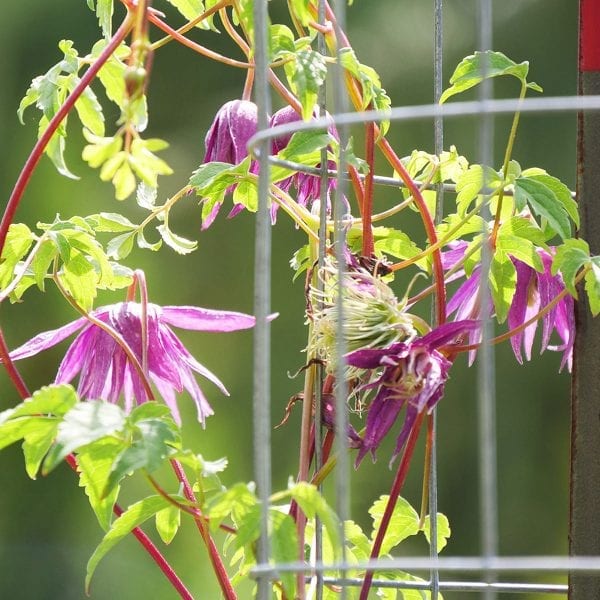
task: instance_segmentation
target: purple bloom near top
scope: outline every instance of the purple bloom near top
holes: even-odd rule
[[[297,202],[303,206],[307,206],[316,200],[320,200],[321,184],[320,176],[300,172],[293,175],[277,184],[281,189],[287,192],[293,184],[297,191]],[[291,124],[301,121],[301,116],[290,106],[286,106],[274,113],[270,120],[269,127]],[[292,136],[292,133],[273,138],[271,149],[272,154],[277,154],[287,146]],[[329,205],[330,192],[336,187],[336,178],[329,178],[327,189],[327,201]],[[332,125],[328,130],[329,134],[336,139],[340,139],[334,126]],[[335,169],[335,163],[329,160],[328,169]]]
[[[148,303],[147,308],[147,364],[148,376],[170,409],[176,421],[181,423],[175,393],[186,389],[196,403],[199,421],[204,424],[205,418],[214,413],[195,379],[194,372],[198,373],[216,385],[224,394],[228,393],[221,381],[192,356],[173,332],[170,326],[191,330],[211,332],[228,332],[254,327],[255,317],[246,314],[187,306],[160,306]],[[123,393],[126,410],[130,410],[134,402],[139,404],[148,400],[141,378],[121,346],[104,330],[82,317],[60,328],[39,334],[9,354],[13,360],[29,357],[55,345],[76,332],[80,332],[66,353],[59,367],[55,383],[69,383],[79,374],[78,393],[82,399],[102,399],[115,403]],[[135,302],[124,302],[96,309],[91,315],[111,327],[122,336],[138,360],[142,363],[142,305]]]
[[[348,364],[363,369],[382,370],[376,380],[363,386],[363,389],[377,388],[376,394],[368,409],[365,433],[355,463],[357,467],[369,451],[375,460],[375,452],[395,422],[402,409],[406,406],[406,414],[390,464],[401,451],[418,415],[424,411],[430,412],[442,397],[451,362],[438,349],[455,341],[460,337],[479,327],[478,322],[472,320],[444,324],[424,336],[407,343],[403,342],[394,343],[387,348],[378,348],[358,350],[347,355],[346,360]]]
[[[247,144],[250,139],[257,131],[257,106],[252,102],[244,100],[234,100],[226,103],[219,109],[205,139],[206,152],[203,163],[215,161],[229,163],[235,165],[241,163],[247,156]],[[203,221],[202,230],[206,229],[212,224],[220,209],[222,203],[216,203],[210,213]],[[242,209],[238,206],[231,211],[230,216],[234,216]]]

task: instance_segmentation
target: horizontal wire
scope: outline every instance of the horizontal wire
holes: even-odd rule
[[[291,572],[289,571],[315,573],[320,571],[345,570],[358,571],[367,570],[371,571],[392,570],[428,570],[434,568],[440,571],[457,572],[485,572],[489,571],[500,572],[546,572],[550,571],[567,572],[579,572],[600,573],[600,556],[505,556],[488,558],[476,557],[444,557],[435,559],[426,557],[385,558],[371,561],[365,561],[357,563],[324,563],[309,565],[297,562],[279,564],[275,567],[269,564],[258,564],[251,570],[254,576],[262,575],[266,573]]]
[[[247,147],[252,154],[257,155],[256,147],[262,141],[279,137],[300,131],[322,130],[334,125],[349,125],[383,121],[406,121],[441,117],[448,118],[464,116],[476,116],[484,114],[506,114],[518,111],[522,113],[575,112],[591,110],[600,110],[600,95],[590,95],[588,96],[561,96],[541,98],[508,99],[456,102],[449,104],[431,104],[397,107],[387,110],[341,113],[334,116],[330,115],[305,121],[297,121],[287,124],[278,125],[259,132],[250,138]]]

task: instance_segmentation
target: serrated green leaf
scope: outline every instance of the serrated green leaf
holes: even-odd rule
[[[572,196],[568,187],[557,178],[545,173],[539,173],[541,174],[530,175],[526,178],[540,182],[551,190],[562,205],[569,216],[578,228],[580,225],[578,207],[577,203]]]
[[[405,498],[399,497],[391,517],[385,537],[382,544],[380,554],[388,554],[391,548],[395,546],[408,537],[415,535],[419,532],[419,515]],[[382,495],[369,509],[369,513],[373,521],[373,525],[372,540],[374,540],[382,519],[389,497],[388,495]]]
[[[15,268],[21,259],[26,255],[34,241],[34,236],[30,229],[23,223],[10,224],[2,254],[0,264],[0,289],[4,289],[12,280],[14,276]]]
[[[153,210],[155,208],[156,202],[158,195],[158,191],[156,187],[150,186],[143,181],[138,184],[136,192],[136,201],[138,205],[149,210]]]
[[[205,514],[209,520],[211,530],[216,530],[226,518],[231,517],[234,521],[239,523],[243,517],[259,502],[256,496],[246,483],[237,483],[225,491],[215,494],[209,501],[204,510]]]
[[[529,67],[529,62],[516,63],[502,53],[488,50],[483,52],[477,52],[464,58],[456,68],[450,79],[451,87],[444,91],[440,99],[441,104],[453,95],[461,93],[490,78],[507,75],[514,76],[525,85]],[[534,84],[529,84],[530,89],[542,89]]]
[[[202,0],[167,0],[170,4],[176,8],[180,13],[183,16],[189,21],[193,20],[199,16],[204,10],[204,4]]]
[[[45,429],[47,420],[52,420],[52,417],[22,417],[11,419],[3,420],[4,413],[0,413],[0,450],[22,439],[40,429]]]
[[[137,237],[136,239],[138,247],[144,249],[148,249],[154,251],[156,251],[160,249],[162,245],[162,238],[153,243],[147,241],[144,234],[144,230],[140,229],[137,233]]]
[[[539,272],[544,272],[544,267],[542,261],[534,245],[531,240],[500,232],[497,238],[496,248],[501,251],[521,261]]]
[[[448,518],[443,513],[437,513],[436,526],[437,531],[436,540],[437,541],[436,545],[438,553],[444,549],[451,534],[451,531]],[[431,539],[430,535],[431,531],[431,520],[430,515],[427,515],[424,521],[423,532],[429,544],[431,544]]]
[[[307,244],[298,249],[294,254],[290,262],[290,266],[295,272],[293,278],[293,282],[303,272],[307,270],[311,265],[311,255],[310,246]]]
[[[111,403],[94,400],[80,403],[66,413],[59,426],[56,441],[44,461],[42,471],[44,475],[48,473],[53,469],[70,453],[81,447],[122,430],[125,424],[126,416],[120,407]]]
[[[527,203],[531,208],[535,214],[546,219],[553,231],[565,240],[569,238],[571,231],[568,213],[563,204],[556,195],[553,189],[549,187],[539,179],[531,177],[521,177],[515,180],[515,201],[518,207]]]
[[[94,135],[103,136],[105,131],[104,124],[104,117],[102,108],[95,94],[91,88],[87,87],[75,103],[75,107],[79,118],[83,126],[91,131]],[[81,80],[77,77],[71,77],[69,85],[69,91],[72,91]]]
[[[80,178],[71,172],[67,166],[64,158],[65,144],[65,137],[58,129],[51,138],[46,147],[45,152],[52,162],[59,173],[64,176],[71,179],[77,180]],[[49,123],[49,122],[45,116],[41,118],[38,130],[38,137],[40,137],[47,128]]]
[[[125,446],[125,441],[116,438],[105,436],[79,450],[77,456],[78,469],[80,473],[80,486],[84,487],[88,499],[101,527],[106,532],[109,528],[112,520],[113,508],[119,492],[119,486],[114,487],[109,494],[103,494],[115,458],[121,453]]]
[[[100,561],[114,546],[131,532],[135,528],[139,526],[159,511],[167,507],[170,502],[161,496],[150,496],[132,505],[118,518],[113,523],[110,529],[106,534],[88,561],[86,572],[85,587],[88,594],[92,577]]]
[[[96,14],[104,36],[108,40],[112,35],[112,18],[114,10],[113,0],[96,0]]]
[[[270,25],[269,32],[269,50],[271,61],[277,60],[279,58],[289,58],[295,51],[294,35],[290,28],[284,25],[278,24]]]
[[[309,48],[305,48],[298,51],[293,55],[295,60],[284,65],[285,72],[289,83],[292,90],[298,97],[302,106],[302,117],[306,122],[312,118],[314,109],[318,98],[319,91],[325,81],[327,73],[327,67],[324,57],[319,53]]]
[[[132,170],[128,161],[123,161],[115,173],[112,179],[112,182],[115,188],[115,198],[118,200],[125,200],[136,190],[136,180]]]
[[[552,274],[555,275],[560,271],[567,290],[577,299],[577,292],[574,281],[577,274],[582,267],[590,262],[590,253],[588,243],[581,239],[567,239],[562,245],[557,247],[552,265]]]
[[[103,494],[108,494],[125,476],[143,468],[148,474],[160,467],[164,461],[173,455],[180,440],[175,428],[167,422],[157,419],[149,419],[136,424],[136,438],[131,445],[124,450],[114,462]]]
[[[101,212],[101,213],[87,217],[87,220],[91,222],[97,232],[106,232],[117,233],[135,230],[137,226],[124,216],[118,213],[113,213]]]
[[[121,136],[111,137],[101,137],[96,135],[84,128],[83,133],[86,140],[90,143],[83,148],[82,153],[82,157],[88,164],[92,168],[97,168],[101,166],[107,161],[116,155],[120,153],[123,145],[123,139]]]
[[[45,287],[45,278],[52,263],[57,254],[57,248],[50,239],[46,240],[39,246],[31,264],[31,269],[33,273],[34,280],[36,284],[41,291],[44,291]]]
[[[188,183],[195,188],[197,188],[197,191],[202,190],[209,186],[221,173],[228,171],[232,168],[232,164],[213,161],[200,165],[193,173]]]
[[[51,414],[59,416],[63,416],[78,404],[78,398],[73,386],[66,384],[52,384],[54,385],[44,386],[35,392],[32,397],[26,400],[11,410],[11,418],[15,418],[25,416],[36,416],[42,414]]]
[[[498,249],[494,255],[491,262],[489,276],[489,280],[490,290],[495,309],[498,322],[501,323],[505,321],[515,293],[516,285],[516,268],[506,253]]]
[[[156,513],[156,528],[163,542],[168,545],[174,538],[179,528],[181,520],[181,511],[177,506],[171,505]]]
[[[175,234],[164,224],[157,226],[157,229],[166,244],[178,253],[183,255],[191,253],[193,251],[197,249],[197,242],[182,237]]]

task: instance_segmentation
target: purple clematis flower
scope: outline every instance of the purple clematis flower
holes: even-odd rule
[[[551,271],[552,255],[541,249],[537,249],[543,265],[543,272],[538,272],[523,262],[513,259],[517,274],[517,283],[513,301],[508,313],[508,327],[513,329],[527,321],[536,314],[566,288],[560,274],[553,275]],[[572,356],[575,333],[574,302],[572,295],[567,295],[542,318],[543,327],[542,331],[541,352],[547,349],[563,352],[560,370],[566,365],[570,372],[572,366]],[[511,343],[515,356],[519,363],[523,362],[521,348],[523,348],[526,360],[531,360],[531,351],[539,320],[536,320],[522,331],[511,337]],[[548,344],[553,330],[557,332],[563,343],[557,346]]]
[[[287,192],[293,184],[297,192],[297,201],[300,205],[305,206],[312,204],[312,202],[320,200],[321,182],[320,176],[303,173],[297,173],[282,181],[277,184],[282,190]],[[270,120],[270,127],[295,123],[301,121],[301,117],[291,106],[287,106],[274,113]],[[288,144],[292,136],[292,133],[273,138],[271,149],[272,154],[276,154],[283,150]],[[327,202],[329,207],[330,199],[330,193],[337,186],[335,178],[329,178],[327,188]],[[328,133],[336,139],[339,139],[337,131],[333,125],[328,128]],[[335,169],[335,163],[329,160],[328,169]]]
[[[395,422],[402,409],[406,406],[406,414],[390,464],[402,450],[417,416],[424,411],[430,412],[442,397],[451,362],[438,349],[455,341],[461,336],[479,327],[479,322],[471,320],[444,324],[424,336],[408,342],[399,342],[382,349],[361,349],[347,355],[346,360],[348,364],[358,368],[376,370],[382,369],[381,373],[375,381],[365,385],[363,389],[377,388],[377,392],[368,409],[365,433],[355,463],[357,467],[369,451],[375,460],[375,451]]]
[[[257,106],[252,102],[244,100],[234,100],[226,103],[219,109],[205,139],[206,152],[203,163],[215,161],[229,163],[235,165],[241,163],[247,156],[247,144],[249,140],[257,131]],[[220,209],[222,203],[216,203],[210,213],[204,220],[201,228],[206,229],[212,224]],[[242,209],[238,206],[233,208],[229,216],[234,216]]]
[[[184,329],[211,332],[228,332],[254,327],[255,317],[246,314],[187,306],[160,306],[148,303],[147,308],[147,364],[148,376],[170,409],[175,420],[181,423],[175,393],[186,389],[197,405],[198,419],[202,424],[213,411],[195,379],[194,372],[198,373],[216,385],[224,394],[228,393],[221,381],[193,357],[171,330],[170,325]],[[79,374],[78,393],[82,399],[101,399],[116,403],[122,392],[126,410],[130,410],[134,401],[139,405],[149,399],[137,371],[121,346],[103,329],[82,317],[60,328],[41,333],[10,353],[12,360],[27,358],[55,345],[76,332],[80,332],[62,360],[55,379],[55,383],[69,383]],[[138,360],[142,363],[142,304],[130,301],[99,308],[90,314],[98,320],[109,325],[120,334]]]
[[[544,269],[540,273],[521,261],[511,256],[516,272],[516,288],[507,318],[509,329],[514,329],[534,316],[554,298],[566,288],[560,274],[553,275],[551,271],[552,254],[540,248],[536,249]],[[541,319],[543,324],[541,352],[547,349],[563,352],[560,370],[566,365],[570,372],[572,365],[572,354],[575,334],[574,303],[572,296],[567,295]],[[479,294],[480,278],[480,268],[476,267],[471,274],[462,284],[448,303],[448,315],[455,313],[455,320],[482,318]],[[517,361],[522,364],[523,360],[522,351],[523,348],[526,360],[531,360],[531,351],[539,320],[536,320],[520,332],[511,337],[511,345]],[[459,242],[443,253],[443,263],[446,270],[454,266],[464,255],[467,243]],[[469,345],[481,342],[481,330],[474,330],[469,335]],[[549,340],[553,331],[557,332],[562,341],[561,345],[550,345]],[[476,353],[473,349],[469,354],[469,365],[473,362]],[[459,271],[453,277],[464,275],[464,271]],[[493,315],[493,307],[490,307],[488,318]]]

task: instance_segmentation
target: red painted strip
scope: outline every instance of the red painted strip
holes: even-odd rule
[[[580,46],[579,67],[580,71],[600,71],[600,0],[580,0]]]

